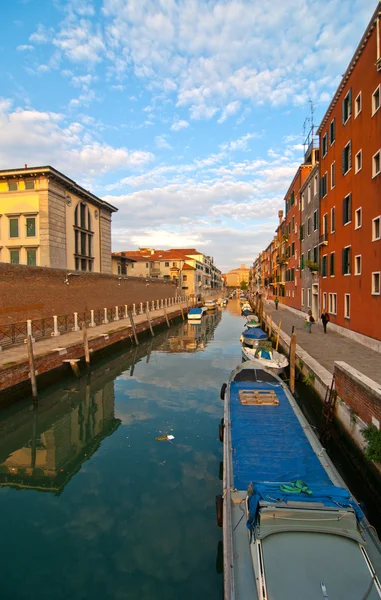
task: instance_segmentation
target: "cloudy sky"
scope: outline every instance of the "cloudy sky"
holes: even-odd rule
[[[309,115],[309,99],[315,103],[315,119],[318,124],[376,6],[376,0],[144,0],[16,0],[0,2],[2,33],[0,41],[0,168],[50,164],[120,209],[113,219],[113,250],[141,247],[194,247],[215,257],[216,264],[224,271],[243,263],[249,264],[271,239],[284,194],[303,155],[303,123]]]

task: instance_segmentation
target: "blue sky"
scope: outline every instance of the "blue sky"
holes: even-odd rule
[[[218,267],[225,271],[242,263],[250,264],[271,239],[284,194],[303,155],[303,123],[309,115],[309,98],[315,103],[316,125],[320,121],[375,8],[376,0],[226,0],[219,2],[200,0],[16,0],[0,2],[2,33],[0,41],[0,168],[50,164],[120,209],[113,218],[113,250],[141,247],[194,247],[213,256]]]

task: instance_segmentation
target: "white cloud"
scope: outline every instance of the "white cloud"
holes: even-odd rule
[[[43,44],[47,43],[52,40],[51,39],[53,34],[53,29],[45,27],[43,24],[38,24],[36,32],[35,32],[29,36],[29,41],[39,44]]]
[[[248,142],[252,139],[259,136],[257,134],[253,133],[249,133],[235,140],[228,142],[226,142],[220,146],[221,150],[225,150],[233,152],[238,151],[248,151]]]
[[[172,147],[168,142],[166,139],[166,136],[162,135],[163,136],[156,136],[155,139],[155,144],[157,148],[162,149],[172,149]]]
[[[176,132],[189,127],[189,123],[185,120],[175,120],[171,126],[171,130]]]
[[[223,109],[221,117],[218,119],[218,123],[221,124],[230,116],[231,116],[237,113],[241,106],[241,102],[239,101],[234,101],[230,103]]]
[[[83,19],[76,21],[70,21],[63,26],[56,37],[54,38],[52,43],[61,50],[62,53],[70,60],[75,63],[81,63],[81,62],[93,64],[101,61],[106,50],[101,31],[99,27],[94,27],[90,21]]]
[[[20,52],[29,51],[34,51],[34,46],[26,44],[22,44],[24,45],[18,45],[16,48],[17,51],[22,51]]]

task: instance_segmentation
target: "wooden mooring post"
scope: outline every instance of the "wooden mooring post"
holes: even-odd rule
[[[276,345],[275,350],[278,351],[279,341],[281,328],[282,320],[279,321],[277,336],[276,341]]]
[[[296,346],[296,334],[294,331],[291,336],[290,349],[290,355],[289,359],[290,365],[290,389],[292,394],[294,394],[295,390],[295,368]]]
[[[170,321],[169,323],[167,312],[165,306],[164,309],[164,313],[166,320],[168,328],[170,327]]]
[[[86,323],[84,321],[82,324],[83,340],[84,346],[85,360],[87,369],[91,368],[90,367],[90,356],[88,339]]]
[[[180,309],[183,322],[184,320],[184,314],[182,306],[180,306]]]
[[[139,345],[139,341],[138,338],[134,321],[133,316],[131,312],[128,313],[128,314],[131,325],[133,332],[134,337],[136,345]]]
[[[272,331],[272,317],[270,314],[269,323],[269,331],[268,336],[271,341]]]
[[[154,333],[150,318],[149,312],[147,308],[146,310],[146,315],[149,326],[151,333],[152,337],[154,337]]]
[[[30,376],[32,390],[32,394],[33,402],[37,403],[38,399],[37,395],[36,372],[35,368],[33,351],[32,336],[28,334],[27,339],[27,345],[29,362]]]

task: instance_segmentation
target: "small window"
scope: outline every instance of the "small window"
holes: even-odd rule
[[[187,275],[183,275],[183,281],[186,282],[187,280]]]
[[[13,264],[19,264],[20,261],[19,258],[20,255],[19,250],[11,250],[10,253],[10,263]]]
[[[334,161],[331,165],[331,188],[332,190],[335,186],[335,163]]]
[[[27,190],[31,190],[35,189],[35,182],[33,181],[25,181],[25,189]]]
[[[172,263],[173,267],[177,267],[177,263],[175,262]]]
[[[330,255],[330,275],[331,277],[335,275],[335,252],[332,252]]]
[[[295,244],[296,243],[292,242],[291,247],[291,255],[294,256],[295,254]]]
[[[372,176],[373,178],[377,176],[381,171],[381,150],[379,150],[372,158]]]
[[[29,237],[35,237],[36,235],[36,219],[33,217],[30,217],[26,218],[26,236]]]
[[[301,211],[304,211],[305,203],[305,195],[304,192],[301,198]]]
[[[372,241],[375,241],[380,240],[380,223],[381,217],[378,217],[372,220]]]
[[[16,191],[18,190],[18,186],[17,182],[8,182],[8,190],[11,191]]]
[[[322,153],[323,159],[326,155],[328,150],[328,135],[329,134],[325,133],[322,139]]]
[[[313,215],[313,226],[315,232],[318,228],[318,211],[316,210]]]
[[[344,294],[344,317],[348,319],[350,318],[350,294]]]
[[[328,296],[329,302],[329,309],[328,309],[331,314],[336,314],[337,312],[337,294],[335,293],[329,293],[329,298]]]
[[[292,217],[292,221],[291,230],[293,233],[295,229],[295,217]]]
[[[326,235],[328,232],[328,214],[326,213],[323,217],[323,235]]]
[[[309,236],[311,233],[311,217],[309,217],[307,221],[307,235]]]
[[[351,160],[352,160],[351,151],[351,142],[348,142],[344,148],[342,152],[342,174],[344,175],[350,170],[352,165]]]
[[[362,150],[359,150],[355,156],[355,173],[358,173],[362,168]]]
[[[311,307],[311,288],[308,288],[307,291],[307,306],[308,308]]]
[[[355,256],[354,265],[354,275],[361,275],[362,265],[362,259],[361,255],[357,255]]]
[[[360,91],[355,100],[354,111],[354,118],[356,118],[360,113],[362,109],[362,95]]]
[[[117,266],[117,272],[119,276],[121,273],[121,266],[119,263]]]
[[[304,270],[304,254],[301,254],[300,263],[300,269],[303,270]]]
[[[331,233],[334,233],[335,231],[335,207],[332,207],[331,210]]]
[[[134,269],[134,263],[131,263],[131,268]]]
[[[356,209],[355,214],[355,229],[359,229],[362,225],[362,208],[358,208],[360,209]]]
[[[342,103],[342,123],[345,124],[348,120],[350,117],[352,113],[352,90],[350,89],[344,99]]]
[[[18,238],[19,236],[19,222],[18,218],[10,218],[9,221],[9,237],[12,238]]]
[[[301,304],[304,305],[304,288],[302,288],[301,291]]]
[[[325,291],[323,294],[323,309],[326,310],[327,308],[327,294]]]
[[[333,119],[330,124],[330,130],[329,128],[330,134],[330,145],[332,145],[334,143],[335,139],[335,119]]]
[[[165,267],[169,267],[169,262],[165,262]]]
[[[327,277],[327,255],[323,255],[322,257],[321,266],[321,276],[324,277],[322,278]]]
[[[378,85],[378,86],[372,95],[372,116],[377,112],[380,107],[380,85]]]
[[[328,191],[327,182],[328,176],[326,172],[321,178],[320,183],[320,197],[323,198],[327,195]]]
[[[311,183],[308,187],[308,189],[307,202],[310,203],[311,199],[312,192]]]
[[[314,180],[314,195],[316,195],[318,191],[318,177],[319,176],[315,175]]]
[[[32,266],[36,266],[37,262],[36,257],[36,250],[34,249],[28,249],[27,252],[27,265]]]
[[[149,268],[149,264],[147,261],[146,266],[146,268]]]
[[[347,246],[342,249],[342,274],[345,275],[350,275],[351,273],[351,246]]]
[[[372,295],[380,295],[380,272],[373,272],[372,275]]]
[[[351,194],[348,194],[343,200],[343,224],[345,225],[351,222],[351,217],[352,219],[351,212]]]

